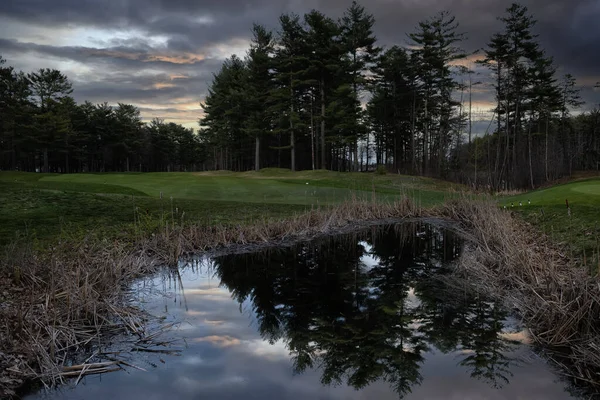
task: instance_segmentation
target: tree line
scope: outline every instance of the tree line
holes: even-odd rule
[[[494,190],[531,187],[571,174],[575,170],[597,169],[600,161],[600,112],[598,107],[581,113],[580,88],[572,75],[559,76],[553,58],[542,48],[534,31],[536,21],[524,6],[513,3],[499,19],[504,25],[478,54],[465,52],[460,45],[466,39],[453,15],[445,11],[418,23],[414,31],[398,38],[403,45],[381,48],[373,32],[376,19],[355,1],[337,21],[316,10],[302,15],[282,14],[276,33],[254,24],[252,43],[245,57],[230,56],[215,75],[207,95],[198,135],[183,126],[158,119],[142,124],[139,108],[129,104],[77,104],[72,97],[73,85],[59,70],[43,69],[27,74],[12,69],[0,56],[0,169],[55,172],[162,171],[209,169],[248,170],[269,167],[363,171],[384,165],[390,171],[440,177]],[[484,85],[494,94],[495,103],[486,133],[473,132],[473,92]]]
[[[449,12],[443,12],[418,23],[417,28],[406,36],[406,45],[384,49],[378,46],[373,30],[375,18],[354,1],[339,20],[335,20],[316,10],[303,15],[285,14],[279,18],[279,29],[274,33],[255,23],[250,49],[243,59],[234,55],[227,59],[215,75],[203,107],[206,114],[200,122],[201,141],[206,145],[208,164],[215,169],[244,170],[271,167],[363,171],[380,164],[395,172],[436,176],[497,190],[535,186],[582,169],[596,169],[600,160],[600,112],[597,107],[583,114],[579,109],[583,105],[575,79],[569,74],[559,77],[554,61],[541,46],[534,31],[536,21],[524,5],[512,4],[500,19],[504,28],[492,36],[483,50],[469,54],[460,47],[466,37],[455,18]],[[480,85],[487,85],[494,94],[496,104],[485,135],[473,133],[473,91]]]
[[[73,91],[72,84],[64,74],[57,70],[43,68],[35,72],[26,74],[6,65],[6,61],[0,56],[0,170],[13,170],[68,173],[73,172],[144,171],[183,171],[200,169],[204,160],[204,146],[197,134],[181,125],[155,118],[148,125],[142,122],[139,109],[131,104],[120,103],[114,107],[107,103],[93,104],[87,101],[78,105],[71,95]]]

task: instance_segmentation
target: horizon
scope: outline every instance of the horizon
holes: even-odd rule
[[[55,68],[66,74],[73,84],[75,100],[79,103],[88,100],[95,104],[106,102],[113,106],[119,102],[132,104],[139,108],[144,122],[159,118],[198,130],[203,111],[201,107],[214,73],[218,71],[223,61],[233,54],[243,57],[249,45],[252,25],[255,21],[276,32],[279,14],[290,12],[302,14],[314,8],[337,20],[350,4],[352,0],[298,2],[294,1],[253,0],[244,2],[240,7],[228,2],[204,1],[200,3],[182,0],[145,5],[137,0],[107,6],[101,2],[82,3],[69,0],[46,2],[27,0],[14,4],[0,4],[0,53],[14,69],[30,72],[43,68]],[[569,72],[576,77],[585,104],[580,111],[588,110],[600,104],[600,90],[592,88],[600,79],[600,55],[589,47],[600,43],[600,30],[593,21],[600,16],[600,3],[587,0],[569,2],[530,0],[522,2],[538,22],[536,29],[541,45],[558,65],[557,78]],[[488,0],[472,4],[459,0],[447,1],[435,0],[422,4],[407,0],[395,2],[377,0],[363,5],[375,18],[375,32],[379,45],[388,48],[394,45],[408,46],[406,33],[413,31],[419,21],[446,9],[456,17],[461,31],[467,34],[462,46],[468,53],[484,46],[491,35],[502,28],[497,19],[512,2]],[[473,95],[473,108],[483,115],[494,105],[493,92],[480,87]],[[483,118],[479,127],[475,126],[475,134],[487,126],[487,119]]]

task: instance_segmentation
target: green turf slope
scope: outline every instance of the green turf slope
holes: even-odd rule
[[[235,173],[223,171],[207,173],[134,173],[70,174],[66,175],[11,172],[0,172],[0,245],[8,243],[18,235],[48,241],[60,234],[84,234],[88,229],[113,235],[130,235],[136,209],[150,221],[159,221],[161,214],[170,214],[172,209],[185,214],[185,220],[210,224],[219,222],[244,223],[261,218],[280,217],[315,207],[330,205],[355,197],[391,201],[405,194],[414,198],[419,204],[429,205],[441,202],[451,193],[456,193],[457,187],[442,181],[397,175],[380,176],[372,174],[313,171],[293,173],[286,170],[270,169],[257,172]]]

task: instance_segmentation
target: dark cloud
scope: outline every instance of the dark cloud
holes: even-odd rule
[[[155,49],[145,45],[138,47],[123,46],[102,48],[75,46],[62,46],[40,45],[35,43],[21,42],[16,40],[0,38],[0,50],[10,53],[33,53],[85,63],[104,62],[112,63],[115,67],[132,68],[140,68],[140,63],[144,63],[144,68],[153,68],[167,67],[173,71],[190,68],[189,67],[209,69],[221,65],[217,61],[208,59],[206,54],[187,51],[175,51],[168,49]],[[132,41],[136,43],[141,39],[136,39]]]
[[[352,0],[244,0],[240,1],[212,0],[139,0],[117,1],[91,0],[0,0],[0,54],[8,55],[20,65],[29,70],[45,66],[44,60],[52,59],[72,68],[78,97],[88,96],[98,101],[103,95],[106,101],[164,102],[168,109],[171,99],[195,97],[199,102],[206,91],[206,85],[224,58],[232,51],[242,52],[254,21],[276,29],[278,16],[285,12],[303,13],[314,7],[335,18],[340,17]],[[547,53],[554,57],[562,73],[571,73],[588,85],[600,79],[600,2],[596,0],[522,0],[538,21],[536,31]],[[407,43],[406,32],[413,31],[419,21],[445,9],[456,16],[468,38],[463,45],[467,51],[484,47],[490,35],[502,28],[502,23],[497,20],[511,4],[512,0],[371,0],[363,2],[376,19],[376,33],[381,43],[387,45]],[[86,46],[64,46],[52,39],[52,32],[77,28],[80,33],[102,31],[102,35],[89,34]],[[47,33],[24,39],[8,31],[15,24],[43,29]],[[600,94],[589,89],[585,90],[585,99],[597,104]],[[72,62],[83,64],[89,69],[83,72],[72,66]],[[185,81],[169,78],[178,74],[188,76]],[[127,32],[127,35],[111,35],[110,32]],[[2,20],[14,22],[3,28]],[[34,64],[32,55],[41,56]]]

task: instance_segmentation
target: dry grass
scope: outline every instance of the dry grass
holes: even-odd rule
[[[186,254],[202,252],[219,248],[224,246],[269,243],[292,240],[308,239],[316,235],[336,232],[341,228],[368,221],[380,221],[388,219],[409,218],[423,216],[423,210],[407,198],[403,200],[391,203],[383,203],[375,201],[363,201],[355,199],[336,206],[322,209],[313,209],[307,212],[292,216],[283,220],[270,220],[256,221],[250,225],[240,226],[223,225],[208,227],[193,225],[179,225],[175,223],[176,219],[159,234],[141,241],[143,247],[157,260],[162,264],[175,265],[180,257]]]
[[[73,353],[88,353],[90,348],[101,336],[127,332],[143,335],[143,316],[139,311],[124,304],[123,295],[127,288],[125,284],[140,275],[153,271],[157,264],[155,260],[143,253],[133,252],[125,245],[90,239],[80,243],[60,242],[43,254],[31,252],[25,247],[15,247],[3,261],[2,271],[9,274],[10,284],[6,282],[1,286],[11,293],[4,299],[0,314],[2,324],[0,336],[0,352],[10,355],[20,355],[20,359],[6,359],[4,367],[10,366],[10,379],[14,382],[6,384],[4,395],[9,395],[11,387],[26,379],[39,378],[45,383],[52,384],[67,376]],[[86,369],[86,373],[99,372],[93,368]]]
[[[145,333],[145,316],[126,305],[127,289],[134,278],[154,272],[160,265],[175,265],[183,255],[233,246],[309,239],[317,235],[334,233],[361,223],[429,216],[440,216],[456,222],[470,241],[458,267],[456,276],[464,278],[479,290],[500,299],[523,316],[538,343],[566,351],[571,375],[595,385],[600,381],[595,372],[600,365],[600,282],[581,268],[573,268],[573,262],[538,234],[490,201],[452,200],[435,209],[423,209],[406,199],[393,203],[354,200],[332,208],[316,209],[282,220],[263,220],[244,226],[204,226],[184,224],[184,216],[172,211],[163,221],[163,229],[151,237],[139,237],[135,244],[103,241],[92,237],[82,242],[63,242],[43,253],[34,253],[20,247],[11,248],[3,262],[2,275],[11,282],[1,283],[12,292],[0,306],[0,367],[8,368],[3,376],[7,390],[24,378],[39,378],[48,384],[94,372],[104,372],[120,368],[121,363],[110,358],[98,358],[92,363],[78,361],[78,366],[72,366],[74,353],[90,354],[92,347],[106,336],[125,331],[137,335],[140,343],[155,336]]]
[[[569,376],[592,385],[596,389],[600,388],[600,309],[600,281],[597,276],[591,276],[587,270],[576,265],[576,260],[571,259],[531,227],[511,216],[509,212],[500,209],[491,202],[471,201],[465,200],[447,202],[441,210],[441,215],[459,222],[469,242],[457,268],[456,275],[483,292],[503,301],[509,309],[515,309],[529,327],[536,342],[557,352]]]
[[[120,364],[83,363],[75,368],[72,364],[74,355],[89,354],[93,346],[108,336],[125,332],[137,335],[142,342],[145,336],[145,316],[126,304],[127,290],[133,279],[154,272],[161,265],[176,265],[178,259],[186,253],[200,252],[225,246],[266,243],[289,240],[307,239],[315,235],[335,232],[339,229],[363,221],[419,216],[421,211],[408,200],[386,204],[375,201],[368,202],[354,200],[332,208],[312,210],[282,221],[258,221],[248,226],[219,226],[209,227],[183,224],[184,217],[173,211],[163,220],[163,229],[151,237],[141,237],[134,243],[109,242],[90,237],[83,241],[63,241],[44,252],[34,252],[27,247],[15,246],[7,249],[0,270],[4,279],[0,286],[11,292],[0,304],[0,367],[5,371],[0,378],[0,397],[10,395],[13,389],[26,379],[38,379],[51,386],[69,377],[80,377],[86,374],[111,371],[119,368]]]

